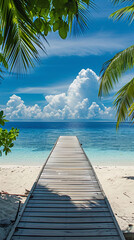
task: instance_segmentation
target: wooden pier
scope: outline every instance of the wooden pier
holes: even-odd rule
[[[119,227],[106,197],[97,178],[92,166],[82,148],[76,136],[60,136],[51,152],[36,181],[13,227],[6,240],[121,240],[125,239]]]

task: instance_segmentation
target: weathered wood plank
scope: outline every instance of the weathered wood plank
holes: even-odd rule
[[[63,236],[68,236],[72,237],[73,236],[78,237],[89,236],[112,236],[118,236],[117,230],[115,229],[97,229],[87,230],[83,229],[79,230],[59,230],[52,230],[51,228],[51,231],[43,229],[18,229],[14,234],[14,235],[19,236],[19,235],[24,236],[52,236],[56,237]]]
[[[110,218],[111,214],[108,212],[98,212],[84,211],[68,212],[27,212],[25,211],[23,215],[24,216],[39,217],[67,217],[65,218],[69,217],[67,218],[74,217],[74,218],[81,217],[102,217],[109,216]]]
[[[101,236],[97,237],[91,236],[89,237],[91,238],[83,236],[82,239],[80,238],[82,237],[72,237],[68,236],[70,237],[65,236],[61,237],[54,237],[38,236],[13,236],[12,240],[115,240],[120,240],[120,237],[118,236],[112,236],[112,239],[111,238],[111,236]]]
[[[58,175],[60,176],[54,175],[47,175],[47,176],[44,174],[42,174],[40,178],[41,179],[60,179],[65,180],[63,179],[75,180],[79,180],[77,181],[82,180],[90,180],[94,179],[95,181],[95,176],[94,175],[92,176],[85,176],[73,175],[63,176],[65,175],[62,176]]]
[[[54,190],[50,191],[52,190],[45,191],[47,192],[43,191],[34,191],[33,195],[32,193],[32,198],[35,197],[44,197],[48,196],[57,197],[59,196],[60,197],[65,194],[68,196],[90,196],[88,197],[92,196],[90,197],[95,196],[96,198],[96,196],[100,197],[98,196],[103,196],[101,192],[99,191],[93,190],[95,191],[78,191],[80,190],[75,191],[65,190],[63,191],[59,189],[58,191]]]
[[[83,217],[68,217],[62,216],[64,217],[59,216],[58,218],[58,216],[54,217],[49,216],[45,217],[33,216],[22,216],[20,220],[20,221],[25,222],[46,223],[106,223],[111,222],[112,224],[113,220],[112,217],[106,216],[101,217],[100,215],[100,217],[96,216],[95,217],[91,216],[85,217],[87,216]]]
[[[78,153],[80,154],[72,153],[68,154],[70,153],[60,153],[62,154],[58,153],[52,153],[51,157],[56,157],[61,158],[68,157],[66,158],[71,157],[80,158],[85,156],[84,153]]]
[[[57,171],[66,172],[70,171],[75,172],[79,172],[77,173],[82,172],[82,173],[87,172],[89,174],[93,174],[92,169],[89,167],[85,166],[81,167],[82,166],[78,167],[80,166],[74,167],[76,166],[71,166],[71,165],[67,167],[63,166],[57,166],[59,167],[55,166],[52,165],[51,167],[47,166],[46,167],[43,172],[46,172],[51,170],[52,171]]]
[[[63,168],[64,167],[66,171],[66,166],[67,168],[69,167],[73,168],[71,167],[76,167],[77,169],[77,167],[81,168],[84,167],[88,167],[89,170],[93,169],[87,164],[89,163],[84,164],[86,163],[78,163],[80,162],[73,163],[75,162],[71,163],[73,162],[68,163],[64,162],[49,162],[49,164],[47,164],[47,169],[50,169],[51,169],[51,167],[56,169],[60,169],[58,168],[61,167]],[[45,168],[43,172],[46,170],[46,168]],[[83,172],[86,171],[85,168]]]
[[[54,203],[46,203],[34,202],[36,201],[32,202],[28,201],[30,202],[27,205],[27,207],[31,207],[35,208],[33,207],[42,208],[58,208],[56,209],[61,208],[83,208],[81,209],[86,208],[84,209],[89,208],[93,207],[92,208],[92,209],[95,208],[96,210],[97,211],[99,207],[107,207],[107,205],[105,204],[97,204],[99,205],[92,204],[88,204],[84,203],[80,204],[81,203],[77,204],[70,203],[66,204],[68,203],[63,203],[59,202],[59,204],[57,203],[58,204]]]
[[[64,184],[69,186],[70,185],[80,185],[85,186],[87,185],[90,186],[88,185],[93,186],[94,184],[98,185],[98,183],[96,179],[94,180],[77,180],[77,182],[74,178],[73,180],[68,179],[62,180],[64,179],[57,179],[57,181],[56,181],[53,179],[39,179],[39,182],[38,180],[37,186],[41,186],[41,185],[45,184],[46,188],[49,184],[53,184],[53,183],[57,184],[62,185]]]
[[[66,192],[75,192],[73,193],[78,192],[101,192],[100,188],[99,187],[93,188],[88,188],[90,187],[86,188],[75,188],[69,187],[71,188],[67,188],[61,187],[63,188],[54,187],[53,187],[46,189],[42,188],[42,189],[37,188],[34,192],[35,193],[46,193],[51,191],[60,193],[64,192],[68,193]]]
[[[73,208],[69,207],[67,208],[66,206],[65,208],[63,207],[58,208],[56,207],[57,208],[53,207],[54,208],[50,207],[51,208],[45,207],[34,207],[36,206],[31,207],[27,206],[25,209],[25,212],[46,212],[44,213],[49,212],[67,212],[72,213],[77,212],[82,210],[82,211],[87,213],[90,212],[88,213],[93,212],[107,212],[109,211],[107,207],[105,209],[104,207],[98,208],[84,208],[84,209],[81,207],[74,207],[76,208],[72,207]]]
[[[99,187],[97,185],[96,187],[90,186],[86,186],[86,185],[82,187],[78,186],[79,185],[73,186],[70,185],[70,187],[68,186],[61,185],[59,186],[55,185],[51,185],[47,186],[47,189],[44,184],[44,186],[38,185],[35,190],[34,192],[43,191],[43,192],[46,191],[46,192],[49,191],[56,191],[54,190],[59,191],[57,190],[61,191],[66,190],[64,191],[68,190],[76,192],[77,191],[82,191],[80,192],[85,191],[90,191],[88,192],[93,191],[101,191]]]
[[[82,184],[84,185],[80,184],[82,185],[76,184],[70,184],[70,185],[66,183],[62,183],[58,184],[54,182],[53,183],[45,184],[44,182],[44,186],[39,184],[38,183],[35,189],[35,191],[39,189],[39,190],[42,189],[47,189],[48,187],[48,190],[52,188],[53,189],[75,189],[73,190],[82,189],[80,190],[89,189],[87,190],[94,189],[100,189],[99,185],[97,184],[91,184],[93,185],[89,184],[88,185]]]
[[[55,177],[59,179],[60,178],[65,179],[69,177],[69,179],[73,179],[72,180],[75,178],[76,180],[79,176],[81,180],[82,178],[83,180],[83,175],[84,175],[84,178],[90,179],[94,178],[95,180],[95,175],[91,174],[89,178],[89,175],[87,173],[85,174],[82,174],[78,172],[77,174],[77,172],[73,172],[71,171],[67,173],[68,172],[60,172],[62,171],[56,172],[52,172],[48,171],[50,172],[42,173],[41,178],[46,178],[46,177],[50,178],[53,177],[53,178]]]
[[[90,176],[94,176],[95,178],[95,176],[91,171],[91,175],[89,170],[84,170],[86,171],[81,170],[77,171],[78,170],[72,170],[71,167],[69,171],[69,168],[67,173],[67,171],[63,169],[63,172],[61,168],[49,169],[50,168],[46,169],[45,172],[44,170],[41,176],[57,175],[59,175],[59,174],[64,176],[65,175],[70,175],[68,176],[72,175],[75,176],[73,175],[79,176],[77,175],[88,176],[90,173]]]
[[[70,158],[72,157],[67,158],[69,157],[61,157],[63,158],[54,157],[50,156],[49,161],[49,162],[53,161],[58,162],[69,162],[67,163],[72,162],[86,162],[87,164],[88,160],[84,158],[86,157],[84,156],[79,157],[81,158],[76,157]],[[91,166],[90,162],[89,165]]]
[[[28,205],[29,203],[33,203],[50,204],[57,204],[62,206],[62,204],[70,204],[76,206],[78,205],[76,204],[86,205],[90,207],[90,206],[94,207],[105,206],[106,204],[105,200],[98,200],[100,199],[94,200],[75,200],[71,201],[73,200],[70,201],[70,199],[62,201],[63,200],[39,200],[29,199]]]
[[[52,194],[49,196],[35,196],[35,195],[31,198],[33,199],[52,200],[52,199],[56,200],[60,199],[58,200],[68,200],[66,199],[75,200],[85,200],[100,199],[104,199],[104,196],[101,194],[96,194],[95,196],[95,194],[91,196],[78,196],[72,195],[74,196],[68,195],[70,196],[66,195],[61,195],[60,197],[57,193],[57,197],[56,194],[52,195]]]
[[[36,222],[38,223],[24,222],[20,222],[18,225],[19,228],[42,229],[60,229],[58,230],[63,229],[80,229],[78,230],[83,229],[112,229],[114,228],[115,230],[115,224],[113,223],[95,223],[97,224],[91,223],[40,223]]]

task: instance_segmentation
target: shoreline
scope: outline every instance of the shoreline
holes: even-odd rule
[[[134,232],[134,166],[106,166],[96,165],[98,166],[93,166],[98,178],[107,197],[120,227],[122,231]],[[26,198],[26,197],[19,196],[26,193],[31,190],[31,188],[39,173],[42,167],[43,166],[35,166],[13,165],[0,165],[0,192],[5,191],[10,194],[1,194],[0,197],[0,210],[1,214],[0,217],[0,221],[4,219],[11,219],[15,218],[16,213],[18,206],[19,200],[23,204]],[[9,230],[9,227],[0,227],[0,237],[1,235],[3,240]],[[18,194],[18,196],[12,195],[11,194]]]

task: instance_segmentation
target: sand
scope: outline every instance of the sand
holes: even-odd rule
[[[113,167],[109,166],[111,167],[95,167],[95,170],[98,177],[105,193],[110,203],[117,220],[121,229],[124,231],[134,232],[134,166],[128,167],[130,166],[123,166]]]
[[[4,166],[2,165],[0,168],[0,192],[5,191],[3,192],[7,192],[11,194],[17,194],[19,195],[24,194],[29,190],[30,190],[40,171],[41,167],[27,166],[8,166],[10,165]],[[12,221],[16,220],[15,219],[19,204],[19,200],[23,204],[25,201],[26,197],[17,196],[11,195],[3,194],[1,195],[0,196],[0,223],[5,219],[4,223],[5,222],[9,222],[6,220],[10,219]],[[0,240],[4,240],[6,237],[11,227],[11,223],[9,226],[2,226],[2,228],[0,224]]]
[[[97,175],[100,181],[109,201],[114,212],[121,229],[124,231],[128,230],[134,232],[134,166],[128,167],[130,166],[115,166],[117,167],[111,166],[96,166],[95,169]],[[41,168],[40,166],[8,166],[10,165],[4,166],[2,165],[0,168],[0,192],[4,191],[12,194],[16,194],[21,195],[25,193],[30,190]],[[0,227],[0,240],[3,240],[6,236],[10,228],[8,225],[8,220],[14,220],[17,212],[19,200],[23,204],[26,198],[27,197],[16,196],[12,195],[2,194],[0,197],[0,223],[4,218],[7,223],[7,226]]]

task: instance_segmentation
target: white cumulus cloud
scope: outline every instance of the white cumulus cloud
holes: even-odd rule
[[[11,96],[9,101],[8,101],[5,109],[5,113],[9,119],[28,119],[51,120],[56,120],[79,119],[109,119],[113,118],[113,112],[111,107],[107,107],[102,104],[98,98],[98,77],[95,72],[88,68],[89,69],[82,69],[79,73],[75,80],[69,85],[67,92],[58,94],[49,95],[45,96],[44,104],[44,108],[42,110],[38,104],[31,106],[26,106],[24,102],[20,97],[15,94]]]

